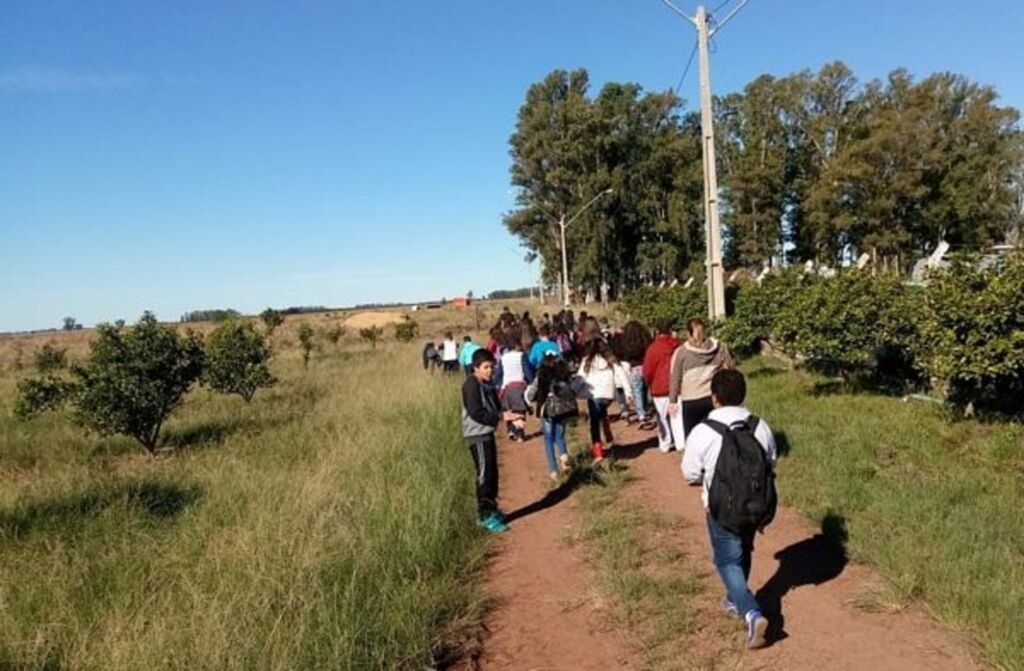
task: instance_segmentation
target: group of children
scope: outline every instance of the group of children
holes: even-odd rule
[[[687,323],[686,341],[677,341],[672,320],[660,321],[653,338],[641,323],[632,320],[621,329],[612,329],[607,321],[565,310],[552,318],[546,313],[536,326],[527,313],[518,317],[506,308],[484,346],[466,336],[460,349],[448,332],[439,353],[431,342],[424,350],[424,367],[435,367],[427,351],[437,352],[446,371],[449,354],[466,368],[467,378],[462,389],[462,425],[476,469],[476,493],[480,527],[497,534],[509,528],[497,504],[499,487],[496,430],[504,422],[511,441],[527,441],[526,420],[531,413],[540,419],[549,476],[556,482],[571,466],[565,435],[569,421],[578,414],[578,399],[586,402],[592,463],[601,463],[615,445],[608,408],[617,402],[623,419],[640,422],[640,429],[658,430],[658,447],[664,454],[676,449],[684,453],[681,472],[690,484],[701,485],[714,563],[726,588],[725,611],[745,621],[747,644],[753,648],[763,646],[768,625],[747,585],[755,534],[771,521],[775,507],[773,471],[775,443],[769,426],[744,408],[746,384],[724,344],[706,335],[704,322],[694,318]]]

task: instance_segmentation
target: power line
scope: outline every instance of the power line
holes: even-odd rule
[[[678,96],[680,90],[685,80],[692,65],[698,46],[696,41],[690,54],[684,70],[674,90],[674,94]]]
[[[721,9],[734,0],[724,0],[710,12],[712,15],[716,13]]]

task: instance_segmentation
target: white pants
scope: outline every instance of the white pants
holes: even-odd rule
[[[670,404],[668,397],[654,397],[654,402],[658,427],[659,449],[662,453],[667,453],[675,448],[681,452],[684,448],[684,434],[681,411],[674,416],[669,416],[668,409]]]

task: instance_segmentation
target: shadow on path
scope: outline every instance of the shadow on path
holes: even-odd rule
[[[773,643],[787,637],[782,601],[791,590],[804,585],[819,585],[834,579],[842,573],[848,561],[845,546],[847,536],[844,517],[829,512],[823,520],[820,533],[786,547],[775,554],[779,564],[775,574],[757,592],[756,597],[762,611],[769,619],[768,641]]]
[[[617,446],[612,453],[616,460],[631,460],[639,458],[646,451],[652,449],[656,449],[658,445],[658,437],[655,435],[648,438],[633,443]]]
[[[571,496],[574,491],[585,484],[603,484],[599,475],[593,468],[573,468],[567,480],[556,488],[550,490],[541,498],[531,503],[505,514],[506,521],[510,523],[514,521],[556,506]]]

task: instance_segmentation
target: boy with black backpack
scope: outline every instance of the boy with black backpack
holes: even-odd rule
[[[692,484],[703,484],[702,492],[714,562],[728,594],[722,606],[731,616],[743,618],[746,625],[746,641],[749,648],[763,648],[768,624],[748,586],[755,535],[773,520],[777,502],[773,469],[776,453],[775,441],[769,425],[742,407],[746,393],[745,379],[737,369],[724,369],[715,373],[711,381],[713,409],[706,420],[694,428],[688,439],[682,462],[682,474]]]

